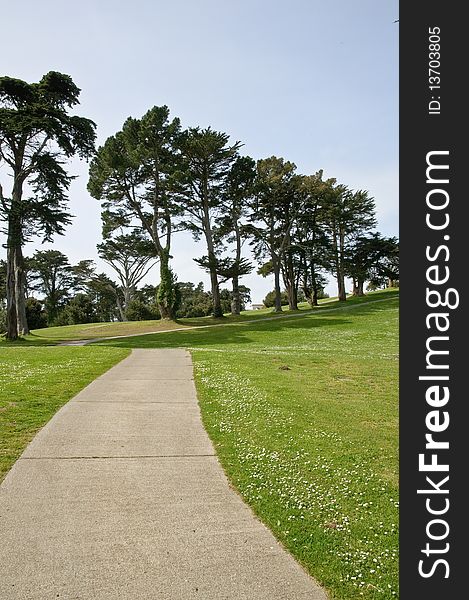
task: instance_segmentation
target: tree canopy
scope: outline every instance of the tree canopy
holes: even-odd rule
[[[152,318],[174,319],[181,316],[239,314],[251,295],[241,279],[257,268],[257,273],[265,277],[273,275],[274,289],[265,300],[278,313],[287,303],[290,310],[296,310],[300,300],[316,305],[331,273],[337,281],[339,300],[346,301],[346,277],[353,281],[353,294],[363,294],[365,280],[374,285],[396,285],[399,275],[399,250],[397,238],[386,238],[376,231],[375,202],[367,190],[354,190],[332,178],[325,178],[322,169],[308,175],[298,173],[294,163],[276,155],[256,160],[240,154],[241,142],[231,140],[227,133],[208,127],[182,127],[179,117],[171,117],[168,106],[154,106],[139,118],[131,117],[94,152],[95,123],[71,112],[78,103],[80,91],[69,76],[51,71],[36,84],[9,77],[0,78],[0,165],[11,177],[11,190],[0,189],[0,217],[7,235],[6,260],[0,263],[0,304],[8,340],[28,332],[28,319],[36,325],[47,319],[48,324]],[[37,251],[31,258],[23,257],[23,247],[32,239],[52,242],[72,221],[66,202],[72,177],[65,168],[67,160],[76,155],[91,160],[88,187],[91,196],[101,202],[102,240],[97,245],[98,257],[111,268],[110,274],[97,273],[95,263],[87,258],[74,265],[58,249]],[[189,231],[197,242],[203,242],[204,251],[192,259],[210,275],[210,291],[190,282],[178,282],[171,261],[178,232]],[[159,263],[159,279],[149,283],[147,276],[154,264]],[[221,287],[231,281],[231,290]]]
[[[54,234],[62,234],[71,217],[67,210],[67,194],[72,178],[64,168],[65,161],[75,155],[87,159],[94,152],[95,124],[90,120],[68,112],[79,103],[80,90],[68,75],[51,71],[37,83],[28,83],[22,80],[9,77],[0,77],[0,164],[5,165],[11,177],[11,189],[8,194],[0,185],[0,198],[1,220],[6,223],[7,245],[7,338],[11,340],[29,331],[26,316],[24,280],[24,262],[22,248],[30,236],[38,234],[45,240],[51,240]]]

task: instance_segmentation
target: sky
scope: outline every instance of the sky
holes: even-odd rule
[[[354,189],[367,189],[376,200],[378,230],[385,235],[398,235],[398,25],[398,0],[179,0],[81,0],[79,4],[57,0],[23,0],[19,2],[2,2],[2,53],[0,73],[33,82],[52,69],[69,74],[82,91],[78,113],[96,122],[98,146],[122,127],[127,116],[140,117],[152,106],[168,105],[172,117],[179,116],[183,126],[209,126],[244,144],[242,152],[256,159],[277,155],[295,163],[299,173],[311,174],[323,168],[325,177],[332,177]],[[53,247],[65,253],[73,264],[83,259],[94,259],[100,271],[113,272],[97,257],[96,246],[101,240],[100,204],[87,193],[88,164],[73,159],[68,170],[78,176],[70,188],[70,210],[76,216],[64,235],[43,246],[38,239],[27,245],[24,254],[31,255],[35,249]],[[208,288],[208,278],[191,259],[206,253],[202,242],[193,242],[190,233],[179,233],[173,241],[173,267],[180,281],[204,282]],[[251,290],[252,301],[259,304],[273,285],[271,278],[262,278],[254,273],[242,279]],[[156,284],[158,279],[156,267],[144,282]],[[337,289],[332,279],[325,290],[334,295]]]

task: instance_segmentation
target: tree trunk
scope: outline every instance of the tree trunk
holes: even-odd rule
[[[16,306],[17,328],[19,337],[29,334],[29,330],[26,313],[25,292],[25,283],[24,260],[21,245],[17,245],[14,250],[15,266],[15,288]]]
[[[7,301],[7,326],[6,339],[12,341],[16,340],[19,336],[29,333],[26,316],[24,289],[25,278],[24,269],[24,261],[21,246],[22,239],[21,232],[21,223],[17,213],[16,206],[21,198],[21,194],[16,185],[13,191],[13,195],[16,199],[11,208],[8,223],[7,254],[7,283],[6,287]]]
[[[16,295],[15,270],[14,249],[9,245],[7,248],[7,268],[6,291],[7,308],[6,317],[6,340],[13,341],[18,338],[17,315],[16,306]]]
[[[232,279],[232,294],[231,311],[232,315],[240,315],[241,309],[241,304],[239,288],[239,278],[236,274]]]
[[[343,273],[342,274],[340,270],[339,271],[337,275],[338,289],[338,297],[339,301],[346,301],[345,279]]]
[[[232,315],[240,315],[241,309],[241,302],[239,288],[239,275],[237,272],[232,279],[232,294],[231,311]],[[236,249],[235,262],[237,270],[239,270],[239,266],[241,259],[241,253],[242,243],[240,230],[238,222],[238,217],[235,211],[233,211],[231,216],[236,240]]]
[[[290,252],[288,252],[287,259],[287,268],[288,292],[289,310],[298,310],[298,305],[297,292],[296,281],[292,259]]]
[[[223,317],[223,312],[221,307],[221,303],[219,287],[218,278],[215,268],[212,266],[210,269],[210,274],[211,286],[213,305],[213,317],[218,318]]]
[[[209,228],[209,224],[205,228],[205,234],[207,243],[209,271],[210,275],[213,308],[212,315],[216,318],[224,317],[222,312],[220,294],[217,270],[217,263],[210,229]]]
[[[310,306],[313,306],[313,290],[312,288],[308,286],[307,279],[307,275],[305,275],[303,279],[302,289],[306,299]]]
[[[210,276],[213,305],[213,311],[212,313],[215,318],[223,317],[223,311],[222,313],[220,294],[217,270],[217,263],[210,224],[208,210],[205,217],[204,230],[207,244],[208,256],[208,260]]]
[[[342,231],[339,231],[339,244],[337,258],[337,270],[338,292],[338,297],[339,301],[346,301],[345,276],[343,267],[344,245],[344,236]]]
[[[131,291],[129,287],[124,287],[123,289],[124,303],[123,310],[125,319],[123,320],[127,320],[127,314],[126,314],[129,307],[129,305],[131,301]]]
[[[315,270],[315,265],[313,261],[311,261],[310,266],[311,272],[312,294],[312,306],[318,306],[318,291],[317,280]]]
[[[357,295],[360,296],[364,296],[364,281],[360,280],[358,280],[357,285]]]
[[[297,295],[295,286],[290,283],[288,286],[287,291],[289,307],[289,310],[298,310],[298,306]]]
[[[118,294],[116,290],[116,304],[118,312],[119,318],[119,319],[121,322],[125,321],[125,314],[121,303]]]
[[[272,263],[274,274],[275,303],[274,304],[274,312],[282,312],[281,296],[280,281],[280,265],[278,260],[276,256],[272,252]]]
[[[29,333],[27,322],[25,304],[25,282],[24,261],[22,253],[22,232],[21,213],[22,187],[25,176],[20,176],[15,171],[11,203],[8,218],[7,253],[7,284],[6,288],[7,296],[7,326],[6,339],[12,341],[17,339],[19,335],[23,335]]]
[[[356,280],[354,279],[352,279],[352,295],[354,296],[358,296],[359,294],[358,285]]]

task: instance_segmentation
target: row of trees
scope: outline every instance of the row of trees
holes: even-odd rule
[[[205,253],[195,260],[210,275],[212,314],[221,318],[225,309],[220,285],[231,280],[231,311],[238,315],[242,306],[241,278],[255,267],[246,257],[242,247],[249,244],[262,276],[274,275],[274,311],[282,311],[281,293],[282,281],[286,290],[290,309],[297,309],[299,290],[315,305],[327,271],[337,278],[339,300],[346,300],[345,277],[353,278],[355,293],[362,294],[365,279],[397,279],[397,240],[373,233],[376,224],[374,201],[365,190],[354,191],[332,179],[324,179],[322,171],[306,176],[297,173],[295,164],[275,156],[257,161],[240,154],[241,142],[231,143],[227,134],[197,127],[183,130],[179,118],[170,118],[168,106],[154,107],[139,119],[131,118],[95,152],[95,123],[68,113],[78,102],[79,92],[69,76],[51,71],[37,85],[6,77],[0,79],[0,160],[9,168],[13,184],[9,197],[0,189],[2,217],[7,224],[7,336],[9,340],[28,331],[25,304],[25,263],[21,248],[30,236],[40,234],[48,241],[71,221],[65,205],[71,178],[63,168],[64,161],[74,155],[91,159],[88,189],[91,195],[102,203],[103,241],[98,247],[99,256],[113,268],[119,280],[122,317],[131,301],[130,294],[157,261],[160,269],[155,301],[160,317],[171,320],[177,316],[179,287],[170,263],[175,232],[185,230],[204,242]]]
[[[97,273],[93,260],[83,260],[75,265],[71,265],[66,255],[56,250],[36,251],[32,257],[25,257],[24,266],[26,302],[25,307],[29,326],[33,329],[54,325],[68,325],[80,323],[154,319],[161,318],[155,301],[159,286],[148,285],[138,288],[133,284],[129,286],[114,281],[104,273]],[[210,292],[205,291],[202,283],[178,282],[176,288],[177,302],[176,317],[197,317],[212,314],[213,302]],[[4,293],[7,269],[6,261],[0,261],[0,332],[4,331],[3,307],[6,297]],[[227,289],[221,289],[220,293],[223,312],[229,312],[232,299],[231,292]],[[250,300],[250,290],[241,285],[241,304],[242,310]]]
[[[231,144],[226,134],[207,129],[193,128],[183,131],[178,118],[170,120],[168,107],[153,107],[140,119],[128,119],[121,130],[104,143],[91,163],[88,188],[92,196],[103,202],[104,242],[102,249],[111,241],[114,231],[129,228],[141,235],[147,235],[160,265],[160,283],[157,301],[162,318],[174,318],[176,277],[170,267],[172,232],[183,230],[191,231],[195,239],[205,241],[206,254],[195,260],[210,276],[214,316],[221,317],[220,282],[232,281],[232,314],[240,314],[240,277],[252,271],[253,265],[242,255],[243,245],[248,241],[260,266],[259,272],[264,276],[274,274],[275,310],[281,311],[281,282],[287,290],[290,309],[297,309],[299,288],[312,303],[316,304],[319,290],[324,286],[324,272],[332,272],[337,279],[339,300],[346,300],[345,281],[346,276],[353,278],[355,294],[363,294],[364,280],[381,278],[398,279],[397,240],[371,233],[376,224],[374,201],[365,190],[354,191],[332,179],[324,180],[322,170],[310,176],[299,175],[294,164],[281,158],[273,157],[256,161],[239,153],[240,143]]]

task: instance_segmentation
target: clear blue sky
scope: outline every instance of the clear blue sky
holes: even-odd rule
[[[243,151],[256,159],[276,154],[296,163],[299,172],[308,174],[324,168],[326,177],[333,177],[355,189],[368,189],[376,199],[379,230],[387,235],[398,235],[398,22],[398,0],[171,0],[125,0],[82,0],[79,4],[57,0],[24,0],[2,8],[2,74],[35,82],[50,69],[70,74],[82,91],[79,113],[97,122],[99,144],[119,129],[128,116],[138,117],[154,105],[167,104],[184,126],[212,126],[245,143]],[[71,210],[76,217],[66,236],[56,238],[54,246],[68,255],[71,261],[96,257],[96,245],[100,240],[100,206],[86,191],[87,165],[74,161],[70,169],[80,176],[71,187]],[[208,280],[191,259],[204,253],[203,245],[193,243],[189,235],[181,234],[174,242],[174,267],[181,281]],[[260,302],[273,283],[252,274],[243,281],[252,288],[253,302]],[[24,253],[31,254],[39,244],[29,244]],[[106,270],[98,260],[99,270]],[[333,283],[327,291],[335,292]]]

